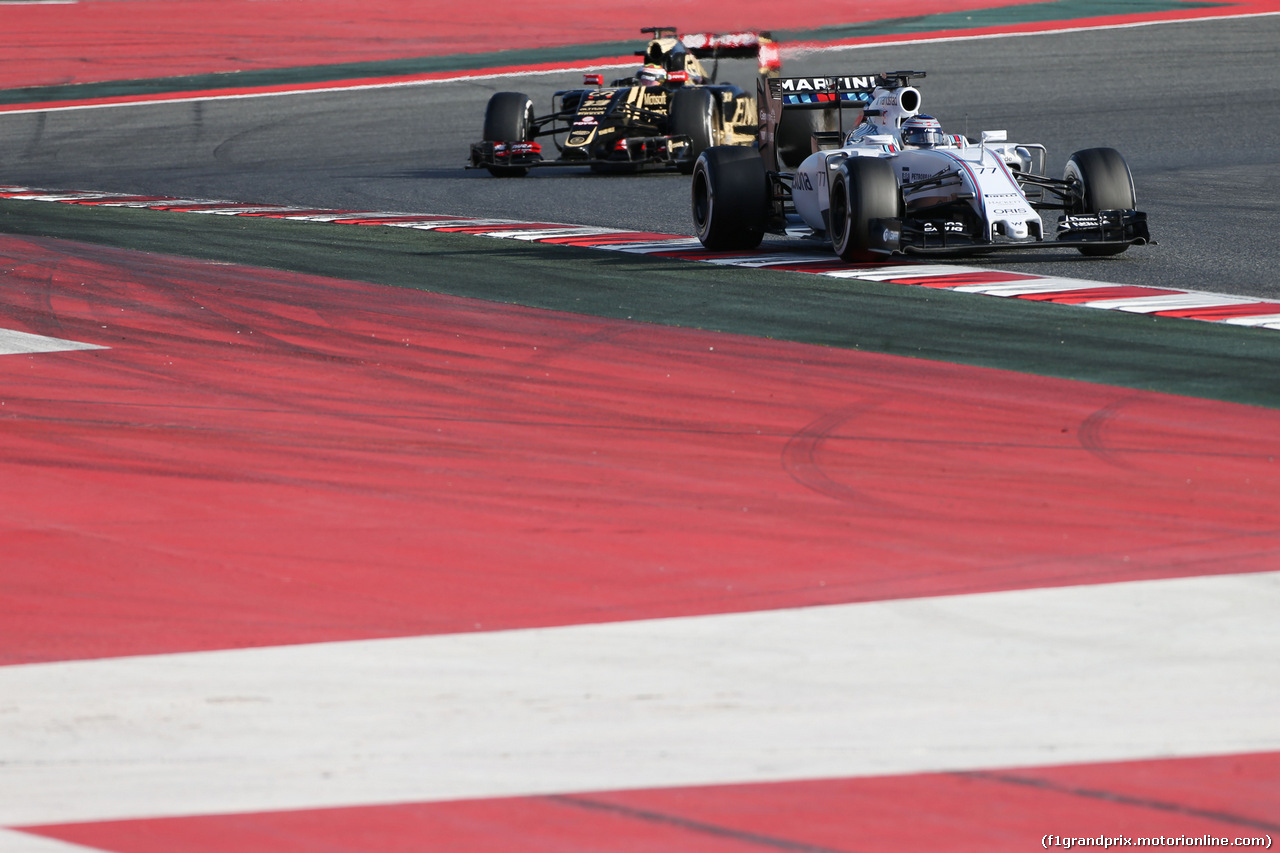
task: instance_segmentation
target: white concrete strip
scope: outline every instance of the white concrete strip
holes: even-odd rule
[[[1273,328],[1280,324],[1280,312],[1275,314],[1259,315],[1243,317],[1228,318],[1221,321],[1226,324],[1248,326],[1259,326]]]
[[[330,223],[337,220],[358,219],[369,219],[380,218],[387,215],[383,214],[364,212],[349,212],[336,211],[328,213],[300,213],[288,215],[280,215],[280,219],[315,222],[320,223]]]
[[[83,192],[72,193],[44,193],[29,195],[21,193],[6,194],[6,196],[21,200],[55,202],[62,201],[82,201],[103,198],[119,197],[119,193]]]
[[[198,209],[191,210],[186,212],[203,214],[231,216],[261,213],[281,213],[288,212],[291,208],[275,205],[264,206],[244,205],[228,205],[214,208]]]
[[[437,219],[433,216],[423,214],[420,221],[387,222],[383,224],[393,227],[411,228],[423,230],[433,230],[449,227],[465,227],[465,228],[522,224],[519,220],[484,218]],[[384,214],[389,217],[402,216],[412,216],[416,214]],[[474,236],[485,236],[478,234]]]
[[[963,285],[948,288],[953,291],[1005,297],[1014,297],[1044,293],[1066,292],[1114,286],[1103,282],[1086,280],[1037,277],[1023,281],[986,284]]]
[[[0,328],[0,355],[26,354],[81,350],[106,349],[101,346]]]
[[[1255,303],[1261,300],[1245,297],[1236,297],[1191,291],[1190,292],[1121,299],[1098,300],[1082,303],[1086,307],[1100,308],[1125,311],[1133,313],[1150,313],[1164,311],[1219,307]]]
[[[490,232],[483,235],[489,237],[527,241],[536,241],[560,238],[605,236],[610,235],[619,235],[627,233],[611,228],[583,226],[565,226],[558,228],[548,228],[532,230],[514,230]]]
[[[810,263],[815,264],[825,263],[830,264],[838,262],[838,258],[829,253],[820,255],[812,252],[780,252],[771,254],[762,254],[758,253],[740,256],[728,255],[720,257],[712,257],[705,259],[710,263],[736,266],[746,268],[766,268],[777,265]]]
[[[103,853],[97,848],[92,848],[14,831],[0,829],[0,853]]]
[[[617,789],[862,776],[1280,750],[1280,572],[1056,588],[609,624],[0,667],[0,826],[33,824]]]
[[[119,208],[142,209],[166,207],[185,208],[205,204],[216,203],[206,199],[181,199],[171,198],[142,201],[127,201],[107,200],[94,202],[93,206]]]
[[[638,242],[634,241],[592,246],[597,249],[612,250],[640,254],[648,254],[666,252],[706,251],[699,240],[695,238],[679,239],[668,238],[659,240]]]
[[[991,272],[980,268],[961,266],[952,266],[933,264],[906,264],[901,265],[831,271],[822,274],[830,277],[847,278],[855,278],[868,281],[887,281],[899,278],[921,278],[951,276],[972,273]]]

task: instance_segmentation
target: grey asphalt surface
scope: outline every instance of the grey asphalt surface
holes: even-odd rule
[[[1257,18],[893,47],[816,52],[787,58],[786,75],[919,69],[930,73],[920,84],[925,109],[956,133],[1005,128],[1011,140],[1045,143],[1049,150],[1049,171],[1057,175],[1072,151],[1104,144],[1121,150],[1135,175],[1140,207],[1148,212],[1157,247],[1136,248],[1117,258],[1086,259],[1070,251],[986,256],[976,264],[1055,275],[1280,298],[1280,143],[1280,15]],[[133,192],[322,207],[504,217],[691,234],[687,178],[673,173],[599,177],[581,169],[544,169],[522,179],[499,179],[462,168],[469,143],[479,138],[484,105],[492,91],[522,90],[546,106],[554,90],[581,85],[580,72],[372,90],[0,116],[0,182],[53,188]],[[754,68],[746,63],[726,63],[721,77],[752,86]]]

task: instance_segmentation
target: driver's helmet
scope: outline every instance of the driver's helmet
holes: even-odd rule
[[[903,122],[900,129],[901,139],[904,147],[925,148],[931,148],[947,145],[947,140],[937,119],[928,115],[919,114],[912,117]]]
[[[637,79],[643,85],[647,87],[660,86],[664,84],[667,78],[667,72],[661,65],[650,63],[645,64],[637,75]]]

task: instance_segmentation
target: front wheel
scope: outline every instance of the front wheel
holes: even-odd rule
[[[484,141],[512,143],[533,140],[534,113],[532,100],[522,93],[510,92],[498,92],[491,97],[486,108],[483,137]],[[529,169],[525,167],[489,165],[487,169],[492,175],[500,177],[519,177],[527,175]]]
[[[1113,148],[1094,148],[1076,152],[1069,158],[1064,171],[1064,179],[1077,189],[1077,197],[1074,203],[1068,203],[1067,213],[1095,213],[1105,210],[1131,210],[1136,208],[1136,196],[1131,173],[1122,155]],[[1128,244],[1080,247],[1080,253],[1089,256],[1105,256],[1123,253],[1128,248]]]
[[[754,149],[732,146],[714,146],[703,151],[694,164],[691,190],[693,219],[698,238],[705,247],[714,251],[754,249],[761,244],[769,212],[769,184],[763,161]]]
[[[877,254],[871,251],[872,240],[871,229],[874,220],[900,218],[901,195],[892,166],[887,160],[868,157],[850,157],[841,165],[832,178],[829,203],[829,217],[830,231],[835,252],[846,262],[867,262],[877,259]]]

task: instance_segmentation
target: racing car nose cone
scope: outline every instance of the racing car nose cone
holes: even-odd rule
[[[1026,221],[1020,220],[1003,220],[1004,232],[1009,238],[1016,240],[1026,240],[1029,234],[1029,230]]]

